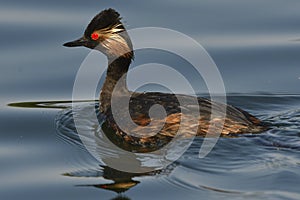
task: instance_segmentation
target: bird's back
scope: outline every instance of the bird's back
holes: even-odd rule
[[[131,97],[129,103],[129,108],[130,118],[135,122],[136,126],[134,129],[130,129],[128,133],[121,129],[115,121],[112,112],[108,113],[108,118],[106,125],[114,130],[122,139],[117,139],[122,143],[125,141],[131,144],[144,147],[147,149],[155,149],[163,146],[166,144],[180,131],[183,137],[202,136],[206,136],[208,133],[215,137],[215,134],[222,135],[252,133],[258,133],[267,129],[267,126],[261,121],[247,112],[232,106],[210,101],[206,98],[194,97],[186,95],[179,95],[154,92],[150,92],[148,93],[131,93]],[[149,111],[156,104],[162,105],[166,113],[166,117],[162,119],[160,118],[150,118]],[[124,119],[128,118],[128,107],[124,106],[120,106],[118,109],[118,118]],[[118,97],[120,102],[126,102],[125,97]],[[156,128],[162,125],[161,129]],[[212,107],[214,111],[212,116]],[[136,135],[140,133],[140,137]],[[184,100],[179,102],[179,99]]]

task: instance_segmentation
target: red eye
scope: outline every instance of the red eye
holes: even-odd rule
[[[93,33],[92,32],[91,37],[93,40],[98,40],[99,38],[99,34],[97,33]]]

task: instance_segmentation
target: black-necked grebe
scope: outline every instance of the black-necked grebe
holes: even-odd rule
[[[112,9],[108,9],[101,12],[94,17],[85,30],[83,37],[77,40],[63,44],[68,47],[84,46],[93,49],[97,49],[106,55],[109,61],[106,79],[101,91],[100,98],[100,111],[107,116],[106,122],[102,126],[113,140],[126,149],[128,144],[138,147],[139,151],[147,151],[159,148],[168,143],[177,132],[182,124],[180,123],[182,118],[188,118],[188,116],[184,116],[180,109],[193,109],[192,105],[180,105],[177,99],[178,95],[156,92],[142,93],[130,92],[127,88],[126,83],[126,79],[122,80],[122,76],[126,74],[130,65],[134,55],[131,41],[121,21],[119,13]],[[207,134],[209,125],[213,123],[216,129],[223,135],[249,133],[258,133],[267,129],[266,125],[258,119],[245,111],[229,105],[225,105],[211,101],[207,99],[198,97],[199,109],[201,113],[199,123],[184,124],[185,128],[184,130],[188,135],[190,127],[198,126],[197,136],[203,136]],[[131,96],[129,110],[133,121],[140,126],[138,131],[143,131],[142,127],[149,124],[152,119],[149,118],[149,109],[155,104],[160,104],[165,108],[167,116],[164,120],[164,126],[156,135],[149,137],[136,137],[126,133],[119,128],[113,117],[111,109],[112,92],[118,82],[124,82],[121,85],[121,91]],[[211,108],[213,104],[216,109],[226,106],[226,114],[224,126],[220,126],[216,125],[220,119],[216,118],[211,119]],[[179,95],[187,101],[195,97],[184,95]],[[121,108],[119,115],[123,114]],[[122,97],[120,97],[119,101],[122,101]]]

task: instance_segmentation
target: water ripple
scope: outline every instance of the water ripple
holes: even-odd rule
[[[295,199],[299,196],[297,187],[300,183],[300,175],[299,171],[300,163],[300,158],[299,154],[300,146],[300,139],[299,135],[300,125],[300,111],[297,107],[299,104],[299,97],[271,97],[256,96],[258,97],[251,97],[251,102],[246,109],[251,112],[258,112],[263,119],[272,124],[271,129],[261,134],[249,134],[232,137],[221,137],[211,153],[203,159],[198,159],[198,154],[199,148],[203,142],[203,138],[196,138],[191,146],[180,159],[167,169],[145,174],[140,174],[124,173],[107,168],[107,166],[99,166],[99,163],[88,154],[81,142],[77,134],[73,119],[73,113],[71,108],[63,109],[56,118],[56,125],[59,137],[68,144],[72,146],[79,152],[85,152],[77,154],[73,166],[69,172],[65,172],[64,175],[74,177],[93,177],[104,178],[97,187],[108,187],[113,190],[119,191],[120,184],[114,175],[126,177],[122,183],[124,187],[132,187],[136,185],[135,178],[138,178],[139,182],[145,180],[150,177],[154,178],[156,184],[166,184],[179,189],[192,190],[196,192],[207,192],[219,194],[234,199],[240,199],[242,196],[244,199],[261,198],[282,199],[280,198]],[[263,113],[266,104],[258,102],[271,101],[276,110]],[[228,99],[232,102],[244,102],[244,98],[250,97],[238,97],[236,96]],[[89,102],[84,103],[78,103],[78,107],[94,106],[96,104]],[[283,108],[286,102],[290,102],[288,111],[287,109],[278,110],[279,107]],[[106,179],[115,181],[113,183],[107,183]],[[50,104],[44,103],[43,105],[49,106]],[[59,106],[65,106],[61,102]],[[56,108],[57,105],[50,105]]]

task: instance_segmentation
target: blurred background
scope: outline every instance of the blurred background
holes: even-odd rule
[[[181,32],[193,38],[203,45],[216,63],[223,77],[227,92],[242,93],[264,92],[269,93],[299,93],[300,76],[299,57],[300,41],[294,41],[300,38],[300,14],[299,10],[300,2],[293,0],[270,0],[262,1],[256,0],[249,2],[230,0],[207,0],[202,1],[190,0],[184,2],[173,0],[143,2],[130,0],[124,1],[92,1],[84,2],[75,0],[71,2],[51,1],[14,1],[2,1],[0,9],[1,41],[1,63],[0,84],[1,98],[10,101],[36,99],[70,99],[76,73],[80,65],[90,50],[83,48],[69,50],[61,45],[65,42],[77,38],[82,35],[87,24],[95,14],[104,9],[111,7],[120,12],[128,29],[140,27],[155,26],[173,29]]]

